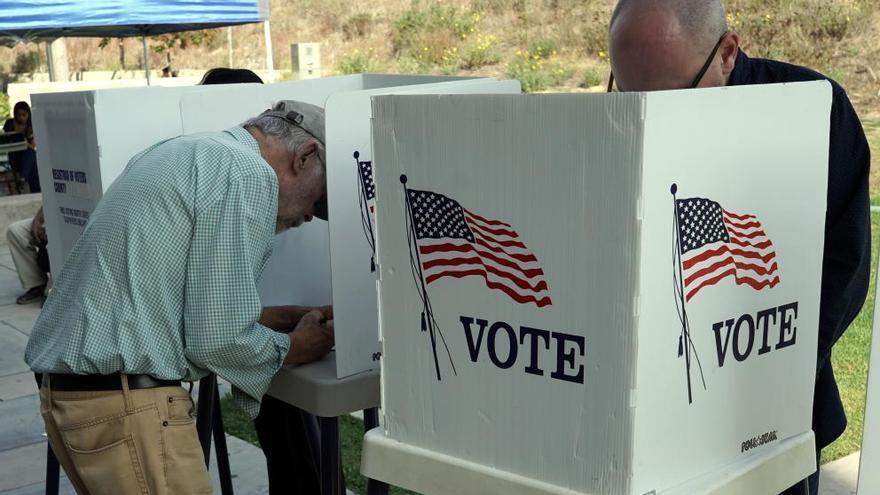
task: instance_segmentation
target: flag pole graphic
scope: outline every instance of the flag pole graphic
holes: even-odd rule
[[[435,366],[438,382],[441,378],[438,356],[437,355],[437,346],[433,313],[428,296],[422,268],[415,227],[413,220],[411,203],[408,189],[406,185],[408,180],[406,175],[400,175],[400,181],[403,186],[406,206],[407,233],[413,268],[413,275],[417,275],[419,288],[423,306],[423,310],[421,314],[421,330],[429,333]]]
[[[677,279],[677,296],[680,297],[681,311],[682,332],[679,343],[679,355],[684,354],[685,358],[685,365],[688,395],[688,403],[692,404],[693,400],[691,378],[691,372],[690,357],[691,349],[687,315],[685,305],[686,301],[684,292],[681,256],[681,243],[679,225],[680,212],[676,196],[678,186],[674,183],[671,187],[671,193],[673,197],[674,213],[675,246],[674,250],[678,276]],[[673,274],[674,279],[677,277]]]
[[[358,173],[358,187],[360,194],[360,202],[362,222],[362,226],[363,230],[371,249],[371,272],[376,272],[375,255],[375,240],[369,208],[366,187],[364,183],[364,173],[361,167],[361,163],[359,159],[360,154],[359,151],[354,151],[353,156],[355,160]]]
[[[673,184],[670,191],[673,196],[674,211],[673,238],[673,283],[676,296],[676,306],[682,326],[682,333],[679,338],[679,345],[678,356],[685,355],[685,364],[688,392],[688,400],[691,405],[693,400],[691,377],[691,355],[693,355],[704,390],[707,388],[699,354],[694,346],[690,333],[690,325],[686,310],[686,298],[684,290],[684,283],[682,263],[682,252],[680,222],[682,217],[676,195],[677,191],[677,185]]]

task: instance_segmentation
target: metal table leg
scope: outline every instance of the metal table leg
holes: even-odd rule
[[[211,443],[213,437],[218,458],[217,463],[222,495],[233,495],[229,459],[222,419],[222,413],[220,409],[219,394],[216,375],[212,374],[200,380],[196,419],[196,426],[205,461],[206,467],[210,466]]]
[[[213,410],[215,406],[216,396],[215,392],[217,388],[216,375],[210,374],[199,381],[199,391],[197,405],[197,412],[196,425],[198,436],[203,452],[206,466],[210,466],[210,460],[212,431],[214,414]]]
[[[320,473],[321,495],[341,495],[340,486],[340,477],[339,473],[341,469],[340,460],[340,453],[338,429],[338,418],[318,417],[320,429],[321,452]]]
[[[233,495],[233,488],[231,478],[231,472],[230,463],[223,424],[222,413],[219,400],[216,400],[213,408],[213,434],[215,449],[217,457],[217,463],[222,495]],[[215,387],[214,396],[219,398],[219,391],[215,382]]]
[[[46,482],[45,487],[45,495],[58,495],[59,491],[60,466],[59,462],[52,449],[51,445],[47,444]]]

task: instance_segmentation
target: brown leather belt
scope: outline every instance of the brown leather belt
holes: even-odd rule
[[[122,389],[121,373],[107,375],[87,375],[49,374],[49,384],[52,391],[99,391],[118,390]],[[159,380],[147,375],[126,375],[128,379],[128,385],[130,390],[180,386],[181,380]]]

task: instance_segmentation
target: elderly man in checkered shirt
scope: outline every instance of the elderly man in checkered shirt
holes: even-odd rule
[[[261,308],[256,283],[270,254],[273,234],[326,214],[326,176],[323,109],[301,102],[280,102],[275,108],[227,131],[180,137],[161,142],[135,156],[101,201],[68,259],[32,332],[25,359],[34,371],[43,374],[41,409],[50,443],[78,494],[112,493],[183,494],[212,492],[191,412],[193,403],[180,381],[196,381],[211,371],[233,383],[236,400],[254,418],[272,377],[283,363],[306,363],[323,357],[333,346],[332,309],[295,307]]]

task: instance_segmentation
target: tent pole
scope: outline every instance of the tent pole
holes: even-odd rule
[[[147,42],[145,34],[142,38],[144,55],[144,65],[145,75],[147,83],[147,86],[150,86],[150,77],[149,56]]]
[[[232,29],[230,25],[227,29],[227,34],[228,56],[228,67],[233,68],[233,59],[232,36]]]
[[[273,59],[271,38],[270,25],[267,19],[264,23],[264,33],[266,49],[266,63],[268,74],[268,79],[270,83],[274,83],[275,81],[274,63]]]

